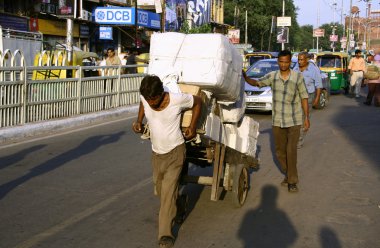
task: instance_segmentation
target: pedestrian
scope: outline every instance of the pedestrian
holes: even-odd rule
[[[373,98],[376,92],[376,91],[380,92],[380,68],[374,62],[374,55],[373,57],[372,55],[367,57],[367,60],[369,64],[367,66],[367,71],[364,75],[366,81],[368,85],[368,93],[366,99],[366,101],[364,101],[364,104],[370,106],[372,103]],[[380,107],[380,102],[376,101],[375,102],[375,106]]]
[[[301,72],[304,78],[308,94],[309,120],[311,117],[311,107],[317,108],[320,100],[320,96],[323,88],[322,79],[320,70],[313,62],[309,62],[309,57],[307,52],[302,52],[298,54],[298,62],[293,70],[299,72]],[[304,143],[304,139],[307,133],[303,131],[303,128],[301,128],[300,133],[300,138],[298,143],[297,148],[301,148]]]
[[[145,116],[150,127],[150,137],[152,145],[152,161],[154,190],[155,194],[160,198],[159,223],[158,238],[160,247],[165,248],[172,247],[175,240],[172,230],[172,224],[176,216],[177,210],[177,201],[179,189],[179,179],[185,158],[185,154],[186,150],[184,141],[191,139],[196,136],[196,124],[199,118],[201,109],[201,101],[200,97],[187,94],[165,92],[162,82],[159,77],[148,75],[142,80],[140,88],[140,104],[137,121],[133,123],[133,130],[138,133],[142,132],[143,128],[142,124]],[[180,127],[181,113],[187,109],[192,109],[192,117],[190,127],[186,128],[183,135]]]
[[[350,60],[348,68],[350,71],[351,78],[350,81],[350,93],[352,94],[354,93],[356,98],[360,98],[361,84],[363,79],[364,73],[366,70],[366,64],[364,58],[362,58],[362,54],[361,50],[357,49],[356,51],[355,49],[355,57]]]
[[[138,58],[139,52],[137,49],[133,49],[130,53],[127,59],[127,61],[126,65],[136,65],[138,61],[139,62],[148,63],[146,60]],[[126,68],[126,72],[132,74],[137,73],[137,66],[133,67]]]
[[[290,70],[291,60],[291,52],[287,50],[283,50],[278,55],[278,60],[279,70],[269,73],[257,80],[251,79],[243,72],[243,76],[248,84],[260,87],[267,86],[271,86],[273,94],[272,101],[273,106],[272,115],[272,128],[274,140],[276,156],[280,164],[282,172],[286,175],[280,185],[288,186],[288,192],[298,192],[297,151],[297,145],[299,138],[302,124],[305,132],[310,128],[308,101],[308,94],[302,73]]]
[[[117,65],[121,65],[121,61],[119,57],[116,54],[114,48],[111,47],[107,49],[107,54],[106,65],[108,66]]]
[[[107,52],[106,65],[109,66],[121,65],[121,61],[119,57],[116,54],[114,48],[111,47],[107,49]],[[112,71],[112,73],[116,70],[114,69],[106,69],[106,75],[109,75]]]

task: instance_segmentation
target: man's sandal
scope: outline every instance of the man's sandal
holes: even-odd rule
[[[173,238],[169,236],[162,236],[159,241],[159,247],[162,248],[169,248],[173,247],[174,243],[174,238]]]

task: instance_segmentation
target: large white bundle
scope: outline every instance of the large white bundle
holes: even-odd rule
[[[225,105],[221,104],[221,108],[222,118],[223,123],[236,123],[240,121],[243,117],[245,113],[246,105],[245,90],[244,92],[245,81],[243,77],[241,77],[240,86],[241,86],[240,95],[240,99],[234,103],[229,105]]]
[[[149,74],[153,74],[163,78],[166,74],[176,72],[179,76],[179,82],[187,84],[197,85],[212,92],[218,101],[233,102],[239,100],[241,71],[242,67],[242,59],[235,48],[229,42],[228,38],[220,34],[192,34],[186,35],[179,33],[153,34],[151,40],[150,53]]]
[[[254,158],[256,157],[257,144],[257,140],[259,133],[259,123],[253,120],[253,118],[248,117],[244,117],[240,125],[234,124],[222,124],[218,116],[211,113],[207,117],[205,128],[205,136],[212,140],[219,142],[241,153]],[[253,125],[250,127],[247,125]]]
[[[149,74],[156,75],[162,79],[168,74],[179,73],[179,71],[174,69],[174,64],[181,47],[186,36],[185,34],[172,32],[165,33],[154,33],[151,38],[150,53],[150,60],[148,70]]]
[[[257,138],[259,134],[259,123],[254,120],[253,118],[246,116],[244,116],[241,122],[237,128],[238,135],[243,137],[247,136],[255,138]]]
[[[241,128],[234,124],[224,124],[223,127],[224,134],[222,143],[231,148],[253,158],[256,157],[257,143],[257,137],[254,137],[246,135],[242,135],[242,132],[239,133],[239,129]]]
[[[190,34],[185,37],[184,42],[179,52],[178,57],[175,62],[175,67],[181,71],[179,80],[184,83],[197,85],[204,89],[210,90],[219,101],[227,101],[234,102],[239,100],[240,92],[240,83],[242,64],[242,59],[236,50],[225,36],[220,34]]]

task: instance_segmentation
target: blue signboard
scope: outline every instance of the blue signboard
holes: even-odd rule
[[[160,16],[159,14],[148,11],[138,9],[138,25],[154,29],[160,29],[161,24],[160,21]]]
[[[112,33],[113,28],[111,27],[100,26],[99,29],[99,39],[102,40],[113,40],[113,31]]]
[[[125,7],[99,7],[94,10],[93,14],[96,23],[103,24],[131,25],[135,25],[135,8]],[[138,22],[137,20],[138,25],[154,29],[160,29],[160,15],[152,12],[138,9]]]

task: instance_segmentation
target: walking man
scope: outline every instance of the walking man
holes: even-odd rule
[[[133,125],[133,130],[138,133],[142,132],[142,124],[144,117],[146,117],[150,128],[150,137],[152,145],[152,160],[153,174],[154,192],[160,199],[159,222],[158,238],[160,248],[168,248],[174,245],[174,236],[172,232],[172,225],[177,213],[176,201],[178,196],[179,180],[180,175],[185,159],[186,148],[184,143],[185,139],[192,139],[196,134],[196,126],[201,110],[201,99],[197,96],[193,96],[189,94],[173,93],[165,92],[162,82],[159,77],[147,75],[142,81],[140,86],[141,100],[137,120]],[[192,109],[192,117],[190,126],[186,128],[183,135],[180,127],[181,113],[187,109]]]
[[[377,89],[380,93],[380,70],[378,66],[379,65],[374,64],[374,57],[375,56],[371,55],[367,57],[368,64],[367,67],[367,72],[365,75],[365,79],[368,85],[368,93],[366,99],[367,100],[363,102],[365,105],[371,106],[372,102]],[[380,103],[376,100],[375,105],[375,106],[379,107]]]
[[[309,62],[308,56],[308,52],[301,52],[298,56],[298,64],[294,67],[294,71],[301,72],[304,78],[308,94],[309,120],[311,117],[311,107],[317,107],[320,99],[320,95],[323,87],[321,75],[319,68],[312,62]],[[301,148],[304,143],[304,139],[307,133],[303,131],[303,128],[301,128],[300,133],[300,138],[298,143],[297,148]]]
[[[354,93],[356,98],[360,98],[361,84],[363,79],[364,73],[366,70],[366,63],[364,59],[363,57],[362,59],[362,54],[361,50],[356,49],[358,50],[355,50],[355,57],[350,60],[348,68],[350,71],[351,78],[350,81],[350,94]]]
[[[288,192],[298,192],[297,151],[297,145],[299,138],[302,124],[305,132],[310,128],[308,101],[308,95],[303,76],[301,73],[290,70],[291,60],[291,52],[285,49],[279,53],[278,58],[279,71],[270,72],[258,80],[250,79],[243,71],[243,75],[247,83],[251,85],[260,87],[267,86],[271,86],[273,94],[272,128],[275,146],[276,156],[281,166],[281,170],[286,175],[281,185],[288,186]]]

